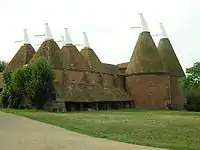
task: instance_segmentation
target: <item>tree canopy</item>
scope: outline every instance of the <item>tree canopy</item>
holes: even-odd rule
[[[31,63],[26,66],[16,69],[13,73],[4,73],[4,85],[5,83],[1,96],[1,102],[4,108],[5,107],[17,107],[20,105],[26,106],[24,105],[30,104],[38,109],[42,109],[44,105],[47,101],[52,99],[52,94],[54,94],[54,85],[53,87],[54,74],[50,64],[47,59],[43,57],[38,57],[35,61]]]
[[[187,104],[185,105],[186,109],[193,111],[200,111],[200,62],[196,62],[192,67],[186,69],[186,76],[180,79],[180,83],[182,87],[184,87],[187,91]]]
[[[5,61],[0,60],[0,72],[3,72],[7,64],[7,62]]]
[[[181,78],[180,82],[182,86],[188,89],[199,88],[200,88],[200,62],[196,62],[192,67],[186,69],[186,76],[182,78]]]
[[[29,80],[29,83],[27,87],[27,91],[32,93],[30,95],[32,101],[38,109],[42,109],[43,106],[47,100],[51,100],[52,97],[54,93],[55,88],[54,90],[53,82],[55,77],[53,72],[52,67],[49,61],[47,61],[47,59],[43,57],[39,57],[38,59],[29,65],[31,72],[31,76]]]

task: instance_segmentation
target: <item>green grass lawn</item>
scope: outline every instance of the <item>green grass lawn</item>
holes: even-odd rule
[[[37,111],[29,110],[25,110],[1,109],[2,111],[24,116],[33,119],[43,122],[62,127],[67,129],[81,133],[87,134],[95,137],[106,138],[129,143],[158,147],[174,149],[181,150],[200,150],[200,113],[191,112],[171,111],[162,111],[138,110],[134,109],[130,110],[108,111],[90,112],[83,112],[61,113],[52,113]]]

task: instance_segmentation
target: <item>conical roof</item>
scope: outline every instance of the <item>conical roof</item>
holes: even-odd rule
[[[157,48],[150,34],[151,33],[147,31],[143,31],[145,32],[140,33],[139,37],[137,41],[136,45],[129,63],[128,64],[126,71],[126,74],[139,73],[159,72],[164,72],[164,70],[165,70],[160,56]]]
[[[91,48],[87,47],[86,47],[84,48],[79,52],[83,55],[83,56],[89,65],[90,68],[95,71],[102,72],[104,71],[103,67],[104,69],[103,65],[100,60],[96,54]]]
[[[15,55],[9,63],[6,68],[7,73],[8,72],[12,72],[15,69],[23,66],[28,63],[35,53],[35,51],[33,47],[29,44],[23,44],[25,45],[21,46],[17,53]]]
[[[163,62],[168,72],[172,74],[172,75],[183,76],[184,76],[184,72],[177,57],[170,41],[168,38],[163,38],[161,39],[160,40],[158,46],[158,50],[162,59]]]
[[[62,50],[63,62],[63,67],[67,69],[71,69],[72,67],[72,69],[85,70],[89,70],[89,66],[87,62],[78,50],[73,44],[66,44],[63,48],[62,46],[61,52]]]
[[[52,39],[50,40],[45,40],[40,46],[38,50],[35,54],[31,60],[31,61],[35,61],[34,60],[39,57],[44,57],[48,58],[48,61],[49,59],[51,63],[53,68],[63,68],[63,61],[62,61],[63,59],[61,51],[59,47],[56,42]]]

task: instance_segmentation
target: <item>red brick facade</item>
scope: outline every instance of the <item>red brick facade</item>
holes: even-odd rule
[[[180,77],[175,76],[171,76],[171,81],[170,79],[171,83],[171,92],[172,98],[171,100],[172,108],[179,109],[183,109],[183,107],[185,100],[185,95],[184,90],[180,88],[178,81]]]
[[[170,82],[170,76],[168,75],[158,75],[154,74],[148,75],[150,74],[146,75],[137,75],[127,76],[126,79],[126,87],[127,91],[135,101],[136,107],[140,108],[159,109],[166,109],[166,106],[169,102],[171,98],[171,92],[170,87],[171,89]]]
[[[68,82],[84,82],[83,77],[85,74],[87,80],[89,84],[98,83],[102,85],[103,87],[108,88],[118,88],[123,89],[128,92],[130,96],[135,102],[136,107],[138,108],[161,109],[166,109],[167,105],[167,104],[171,104],[172,108],[178,109],[182,109],[183,107],[184,101],[185,99],[183,90],[179,87],[178,81],[179,77],[173,76],[171,76],[167,74],[158,74],[154,73],[150,74],[132,75],[128,76],[107,74],[106,73],[90,72],[80,71],[74,70],[54,69],[56,80],[59,84],[63,84],[63,80],[68,80]],[[64,77],[64,73],[65,71],[65,75]]]

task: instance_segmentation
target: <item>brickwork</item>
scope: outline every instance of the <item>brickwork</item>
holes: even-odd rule
[[[103,80],[102,78],[103,82],[102,80],[103,84],[102,82],[103,86],[103,87],[108,88],[113,88],[114,86],[114,76],[109,74],[103,74],[103,78],[102,76]]]
[[[166,109],[167,102],[168,104],[169,102],[171,97],[170,86],[170,77],[167,75],[157,75],[153,74],[151,75],[139,75],[127,76],[126,79],[126,88],[128,92],[132,97],[135,102],[136,106],[136,107],[141,108],[160,109]]]
[[[125,83],[125,77],[121,75],[115,75],[114,77],[115,81],[113,82],[115,82],[115,86],[116,88],[125,89],[125,85],[124,87]]]
[[[178,79],[179,81],[179,77],[175,76],[171,76],[171,87],[172,101],[171,99],[172,104],[172,108],[175,109],[183,109],[183,107],[186,97],[185,99],[185,94],[183,89],[181,89],[178,82],[179,82]]]
[[[59,84],[63,84],[63,69],[53,69],[55,76],[55,81],[59,83]]]
[[[119,71],[120,74],[125,74],[126,70],[126,68],[120,68]]]
[[[87,75],[87,79],[89,82],[89,84],[98,83],[100,83],[100,73],[90,72],[88,72]]]
[[[72,81],[81,82],[83,77],[84,73],[83,71],[79,71],[67,70],[68,77],[69,81]]]
[[[45,104],[44,109],[45,110],[46,110],[54,112],[66,112],[65,103],[66,102],[52,101],[54,102],[47,103]]]
[[[56,98],[61,100],[63,102],[58,102],[58,101],[48,105],[49,108],[63,110],[65,106],[65,102],[71,100],[79,102],[84,101],[84,102],[105,101],[119,101],[134,100],[136,107],[140,108],[161,109],[166,109],[169,103],[174,109],[182,109],[185,101],[185,96],[183,90],[179,87],[178,78],[177,76],[184,76],[184,73],[177,58],[169,40],[165,39],[161,40],[157,50],[157,48],[149,32],[142,32],[139,37],[131,58],[129,62],[116,65],[102,63],[94,51],[90,48],[83,48],[80,53],[77,48],[73,45],[64,46],[61,51],[60,49],[54,40],[48,40],[43,42],[36,53],[32,47],[24,49],[30,44],[23,46],[9,64],[7,68],[11,70],[22,66],[30,61],[30,62],[41,56],[48,58],[51,62],[55,75],[55,79],[54,83],[56,91]],[[4,86],[3,85],[0,75],[0,87]],[[174,58],[172,62],[172,57]]]

